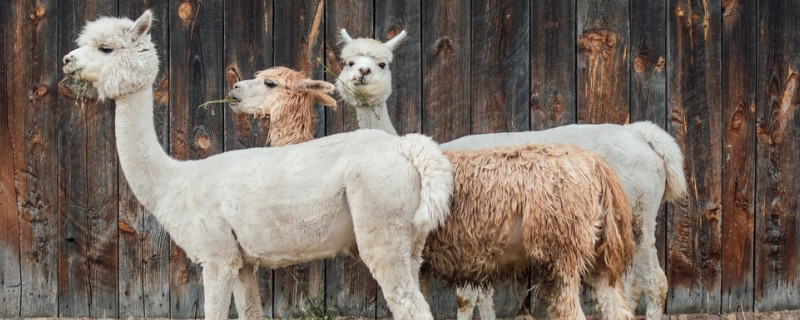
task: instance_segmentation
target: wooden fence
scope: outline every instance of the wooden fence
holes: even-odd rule
[[[800,121],[797,92],[800,63],[800,6],[790,1],[712,0],[627,1],[623,0],[475,0],[471,1],[321,0],[202,1],[96,0],[82,1],[14,0],[0,2],[3,60],[0,71],[0,318],[27,317],[195,318],[203,316],[199,266],[192,264],[132,194],[117,162],[113,126],[113,102],[90,101],[84,108],[74,106],[72,99],[58,92],[62,56],[75,47],[74,40],[84,22],[105,15],[135,17],[150,7],[158,18],[152,32],[162,62],[155,92],[156,127],[164,149],[177,159],[198,159],[229,150],[264,146],[267,124],[231,113],[225,106],[197,109],[203,101],[221,98],[235,81],[251,77],[254,72],[278,64],[302,70],[317,78],[325,77],[318,60],[340,71],[336,30],[346,27],[352,36],[386,38],[406,27],[410,37],[396,54],[390,114],[399,132],[423,132],[441,142],[473,133],[536,130],[573,123],[653,121],[675,135],[685,153],[690,195],[678,204],[666,206],[658,222],[658,251],[670,283],[665,313],[800,309],[800,153]],[[379,289],[364,267],[343,256],[288,268],[259,270],[263,303],[268,316],[295,317],[309,301],[319,301],[345,315],[383,318],[389,315]],[[353,130],[352,110],[334,112],[318,109],[318,136]],[[432,283],[431,305],[438,319],[455,317],[454,289]],[[513,315],[524,296],[525,283],[496,294],[501,316]]]

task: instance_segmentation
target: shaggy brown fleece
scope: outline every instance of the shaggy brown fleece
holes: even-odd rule
[[[525,145],[527,146],[470,151],[444,151],[453,164],[454,186],[450,216],[443,227],[429,235],[423,258],[434,270],[451,283],[484,286],[496,281],[516,276],[529,264],[534,264],[535,270],[553,274],[535,275],[547,278],[576,270],[582,275],[592,272],[606,272],[610,283],[615,284],[631,261],[634,245],[631,227],[631,215],[626,197],[615,174],[601,158],[575,147],[558,145]]]
[[[255,78],[263,81],[270,80],[278,86],[284,89],[287,93],[282,101],[279,101],[280,107],[275,109],[272,114],[268,113],[270,106],[263,106],[263,112],[260,116],[264,118],[269,117],[270,127],[268,134],[268,142],[270,146],[281,146],[295,144],[314,139],[314,118],[313,107],[315,98],[312,93],[295,91],[295,86],[299,81],[307,77],[302,73],[285,67],[275,67],[256,73]]]

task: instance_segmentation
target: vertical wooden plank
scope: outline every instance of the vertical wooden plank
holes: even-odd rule
[[[214,112],[196,107],[207,100],[224,95],[223,35],[222,20],[223,10],[222,1],[174,0],[170,2],[170,17],[164,21],[169,21],[169,83],[170,119],[170,149],[172,156],[178,159],[201,159],[222,152],[224,136],[222,104],[208,107]],[[200,282],[201,276],[200,266],[189,261],[184,251],[172,243],[171,247],[170,278],[171,318],[202,318],[203,292]]]
[[[629,49],[630,41],[629,2],[624,0],[602,1],[579,0],[577,4],[577,37],[578,105],[578,123],[629,123]]]
[[[471,30],[469,1],[439,1],[423,0],[421,12],[422,17],[421,34],[422,66],[422,132],[433,137],[437,142],[445,142],[470,134],[470,94],[472,90],[470,74]]]
[[[392,38],[402,30],[407,30],[408,36],[395,52],[391,68],[392,72],[392,93],[387,102],[388,111],[395,128],[400,135],[407,133],[419,133],[421,129],[421,83],[420,32],[421,22],[419,1],[410,1],[388,0],[375,2],[375,36],[382,41]]]
[[[724,0],[722,4],[722,67],[722,131],[723,159],[721,187],[722,197],[722,208],[721,243],[723,243],[721,257],[722,264],[721,277],[721,313],[728,313],[752,310],[753,294],[753,257],[755,186],[755,160],[756,64],[757,46],[756,1],[748,0]]]
[[[540,130],[575,123],[576,115],[576,54],[574,45],[576,22],[575,17],[576,1],[547,0],[532,3],[531,14],[530,59],[531,63],[530,76],[531,86],[530,109],[532,130]]]
[[[325,299],[329,308],[336,309],[343,315],[375,318],[378,313],[386,316],[387,311],[385,301],[379,304],[380,295],[378,286],[365,265],[343,254],[339,254],[334,258],[326,260],[325,275],[325,284],[326,288]],[[325,17],[325,63],[337,76],[341,71],[343,66],[339,54],[343,45],[339,43],[339,30],[343,28],[354,38],[373,37],[373,2],[345,0],[330,0],[326,2]],[[326,134],[331,134],[352,131],[358,128],[353,108],[338,100],[339,108],[336,112],[326,110]],[[335,82],[336,76],[326,73],[325,78],[330,82]],[[391,114],[392,120],[396,119],[396,115]],[[393,110],[393,106],[388,109]]]
[[[654,122],[663,128],[667,126],[666,73],[666,3],[661,1],[632,1],[630,18],[631,46],[631,69],[630,90],[631,104],[630,108],[631,122],[648,120]],[[665,257],[666,247],[666,206],[661,206],[656,219],[656,245],[660,267],[666,271]],[[645,304],[642,300],[636,313],[641,314],[645,312]]]
[[[530,51],[530,1],[471,1],[471,76],[472,80],[471,113],[471,125],[472,133],[485,133],[515,131],[526,131],[530,129]],[[517,312],[527,292],[528,278],[518,281],[496,286],[494,295],[495,309],[498,317],[513,317]]]
[[[470,74],[471,62],[471,20],[470,1],[451,1],[423,0],[421,8],[422,92],[422,132],[433,137],[437,142],[445,142],[470,134],[471,114],[470,99],[472,90]],[[454,288],[443,284],[441,280],[433,277],[428,286],[428,300],[434,317],[438,319],[455,318],[457,308]],[[429,269],[426,273],[423,268],[422,279],[432,277]]]
[[[254,73],[272,66],[273,62],[273,0],[250,0],[248,1],[233,1],[225,3],[224,14],[225,27],[224,31],[226,91],[231,89],[236,82],[252,78]],[[232,150],[266,146],[269,122],[243,114],[233,114],[227,105],[224,109],[225,127],[225,151]],[[273,303],[273,270],[269,268],[258,268],[259,287],[262,307],[266,316],[272,317]]]
[[[17,91],[12,91],[14,62],[19,59],[4,59],[0,67],[0,125],[0,163],[4,164],[0,168],[0,227],[3,231],[0,235],[0,318],[20,317],[21,298],[20,223],[20,213],[17,207],[17,192],[15,178],[17,167],[24,163],[25,155],[19,143],[24,131],[24,108],[21,104],[17,109],[13,109],[12,96],[8,93]],[[5,57],[13,57],[18,55],[9,44],[18,44],[13,40],[21,38],[16,35],[20,21],[16,21],[11,3],[3,2],[0,6],[0,19],[3,23],[2,39],[3,45],[0,52]]]
[[[68,98],[62,101],[61,106],[68,114],[63,146],[63,162],[66,170],[64,179],[66,204],[64,218],[60,221],[62,238],[59,259],[59,316],[64,317],[118,317],[117,280],[118,263],[117,258],[117,173],[118,169],[114,133],[113,102],[98,102],[93,99],[82,105],[77,106]],[[62,56],[75,48],[75,39],[86,22],[102,16],[113,16],[117,14],[116,1],[93,1],[80,3],[70,8],[59,8],[60,35],[65,35],[59,39],[59,52]]]
[[[7,99],[1,102],[8,105],[8,126],[2,129],[8,131],[13,149],[5,149],[13,159],[3,165],[13,164],[13,182],[10,196],[15,197],[12,209],[19,212],[16,218],[10,217],[12,224],[16,219],[17,226],[9,225],[9,231],[16,230],[17,248],[11,248],[17,255],[14,259],[19,266],[8,269],[17,272],[4,279],[3,291],[9,290],[17,295],[17,306],[9,306],[11,312],[16,312],[22,317],[57,317],[59,240],[58,231],[60,206],[59,179],[59,142],[61,134],[59,130],[59,118],[63,114],[57,106],[57,84],[59,77],[58,39],[51,36],[58,30],[58,7],[56,1],[23,1],[10,8],[10,18],[4,21],[3,31],[8,40],[6,50],[10,51],[5,60],[8,67],[5,77],[8,82],[5,87]]]
[[[471,2],[471,39],[472,45],[471,62],[472,92],[472,133],[487,133],[509,131],[526,131],[530,129],[529,91],[530,87],[530,50],[529,46],[530,32],[530,1],[508,0],[498,1],[482,0]]]
[[[667,300],[667,313],[720,312],[720,271],[721,245],[720,241],[721,183],[721,104],[720,91],[721,73],[719,61],[721,57],[720,20],[721,5],[719,1],[671,0],[668,7],[668,93],[670,117],[670,128],[678,143],[684,151],[689,192],[688,200],[672,207],[668,213],[667,274],[669,285]]]
[[[800,305],[798,297],[800,290],[800,225],[798,195],[800,191],[800,116],[798,112],[800,101],[798,90],[800,63],[800,32],[796,23],[800,10],[797,5],[783,2],[758,2],[758,12],[757,101],[757,158],[755,238],[755,310],[768,310],[797,309]]]
[[[248,1],[237,1],[226,3],[224,36],[226,75],[226,90],[230,90],[237,81],[252,79],[255,72],[269,68],[273,65],[273,0],[250,0]],[[225,106],[225,151],[254,147],[266,147],[269,122],[243,114],[233,114],[229,108]]]
[[[374,6],[372,1],[346,0],[326,0],[325,19],[325,63],[332,72],[338,75],[342,69],[342,62],[339,55],[342,46],[339,42],[339,30],[343,28],[354,38],[366,38],[374,36],[373,27],[374,18],[373,14]],[[341,107],[336,111],[327,110],[325,118],[326,135],[356,130],[358,126],[354,110],[339,100],[337,104]],[[330,82],[334,82],[337,76],[326,74],[326,79]]]
[[[166,232],[153,215],[139,203],[129,186],[120,167],[119,174],[119,240],[119,318],[133,317],[142,318],[166,318],[170,317],[169,288],[169,257],[170,241]],[[159,141],[167,153],[169,142],[169,40],[168,29],[169,7],[167,2],[152,3],[123,1],[119,3],[119,16],[134,19],[142,14],[145,10],[151,9],[156,20],[149,32],[156,47],[160,61],[159,72],[156,80],[154,96],[154,119]]]
[[[274,46],[274,64],[301,71],[313,78],[322,79],[323,75],[321,66],[316,62],[323,57],[322,45],[324,40],[324,22],[325,4],[324,0],[304,0],[302,1],[278,1],[274,3],[274,42],[278,45]],[[325,274],[325,261],[316,261],[294,266],[276,269],[274,275],[273,316],[283,318],[301,316],[310,299],[324,302]],[[325,117],[321,106],[315,106],[315,113],[317,117],[317,137],[323,133],[322,127]],[[303,295],[304,288],[308,290],[308,296]]]

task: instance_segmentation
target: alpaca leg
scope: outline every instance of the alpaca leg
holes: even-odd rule
[[[233,293],[239,319],[252,320],[258,320],[263,318],[263,309],[261,305],[260,295],[258,286],[257,269],[255,265],[246,263],[239,273],[233,287]]]
[[[473,318],[473,312],[478,298],[479,292],[479,288],[475,287],[471,285],[465,285],[463,286],[458,286],[456,289],[457,315],[457,320],[468,320]]]
[[[602,315],[602,319],[607,320],[634,320],[633,313],[624,296],[620,279],[611,285],[608,278],[605,274],[586,276],[586,283],[593,287],[592,294],[594,299],[597,303],[597,308]]]
[[[481,320],[494,320],[496,316],[495,313],[493,301],[494,286],[489,286],[485,288],[479,288],[477,303],[478,308]]]
[[[218,263],[204,263],[202,272],[204,291],[204,311],[206,320],[218,320],[227,319],[228,312],[230,305],[232,289],[232,285],[236,276],[235,272],[232,272],[231,267]]]
[[[627,273],[633,273],[630,277],[634,278],[628,297],[628,301],[634,310],[637,306],[642,293],[647,302],[646,313],[646,320],[660,320],[662,316],[665,301],[668,287],[667,280],[663,270],[660,266],[658,260],[654,236],[649,237],[645,236],[645,240],[635,254],[633,264],[629,269]],[[652,241],[648,239],[652,237]]]
[[[540,299],[546,304],[546,308],[550,319],[561,319],[565,320],[569,319],[582,320],[586,319],[584,314],[581,309],[580,300],[580,293],[581,287],[580,276],[575,268],[570,269],[560,268],[554,268],[559,274],[550,275],[549,280],[545,280],[541,285],[539,292]]]
[[[398,237],[401,233],[390,234],[374,230],[367,232],[358,233],[358,227],[356,227],[357,233],[357,239],[361,257],[380,286],[394,319],[414,319],[433,320],[429,306],[425,300],[413,275],[419,272],[419,267],[412,268],[411,250],[414,239]],[[403,230],[402,226],[394,230]]]

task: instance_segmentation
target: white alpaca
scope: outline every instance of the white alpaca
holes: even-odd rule
[[[624,276],[625,290],[629,305],[634,309],[643,295],[647,300],[647,320],[656,320],[661,318],[667,291],[666,277],[658,262],[655,240],[656,217],[661,203],[680,199],[686,194],[686,183],[683,170],[683,155],[672,137],[656,125],[649,122],[638,122],[626,125],[605,124],[601,125],[570,125],[547,130],[512,133],[499,133],[467,136],[439,145],[444,150],[473,150],[491,147],[522,145],[528,143],[560,143],[574,145],[602,156],[617,174],[627,195],[633,216],[636,247],[632,266]],[[360,128],[374,128],[394,133],[390,119],[384,102],[391,92],[391,74],[386,61],[391,61],[392,52],[406,35],[402,33],[385,44],[371,39],[352,39],[343,28],[340,33],[345,44],[341,57],[345,64],[336,87],[346,103],[356,107]],[[458,288],[459,299],[469,302],[463,312],[459,310],[458,319],[471,319],[477,297],[482,296],[481,301],[491,305],[491,291],[479,293],[467,292],[471,288]],[[489,305],[479,306],[482,320],[494,319],[493,307]],[[353,90],[359,93],[361,99],[354,99],[356,95],[347,93]],[[381,105],[374,112],[370,109],[377,104]]]
[[[255,272],[256,265],[278,267],[332,256],[356,242],[363,259],[383,290],[390,309],[398,319],[432,319],[429,308],[413,278],[419,266],[414,264],[413,246],[446,219],[452,180],[449,163],[430,139],[419,135],[398,138],[376,130],[367,130],[333,136],[299,145],[276,148],[258,148],[227,152],[201,160],[177,161],[164,153],[156,137],[153,122],[152,85],[159,67],[156,51],[148,33],[153,18],[149,10],[135,21],[105,17],[86,24],[77,41],[79,48],[64,56],[65,72],[78,74],[97,88],[100,99],[110,98],[116,101],[115,132],[121,167],[136,197],[158,220],[189,257],[203,267],[206,319],[225,319],[233,292],[240,318],[259,319],[263,318]]]

